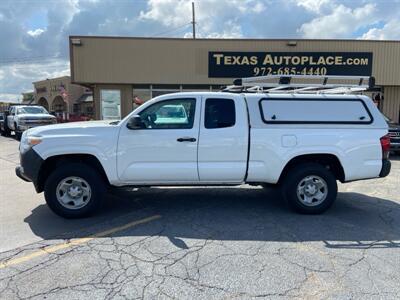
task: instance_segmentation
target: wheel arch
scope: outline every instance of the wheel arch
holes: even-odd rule
[[[303,163],[311,162],[320,164],[324,166],[328,169],[332,171],[338,181],[345,182],[345,174],[343,166],[340,160],[336,155],[329,153],[314,153],[312,154],[305,154],[296,156],[292,158],[288,161],[283,169],[279,178],[278,183],[282,182],[288,173],[293,167]]]
[[[37,192],[42,192],[44,189],[44,185],[47,178],[52,171],[62,164],[75,162],[76,163],[82,163],[88,165],[92,167],[99,172],[100,176],[104,179],[106,183],[110,184],[110,181],[107,175],[103,166],[100,161],[95,155],[83,153],[77,154],[69,154],[57,155],[49,157],[44,161],[39,170],[37,186],[36,188]]]

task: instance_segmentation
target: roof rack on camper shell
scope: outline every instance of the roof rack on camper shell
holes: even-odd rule
[[[375,78],[371,76],[349,76],[325,75],[321,76],[313,75],[269,75],[265,76],[249,77],[234,80],[234,84],[226,87],[221,91],[228,92],[236,92],[240,93],[244,92],[259,93],[298,93],[307,94],[311,93],[326,94],[345,94],[364,91],[366,90],[373,89],[375,85]]]

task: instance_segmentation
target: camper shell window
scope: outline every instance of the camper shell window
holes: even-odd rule
[[[259,101],[260,112],[263,122],[269,124],[370,124],[374,121],[372,115],[363,101],[357,98],[352,99],[334,98],[325,99],[311,98],[264,98]]]

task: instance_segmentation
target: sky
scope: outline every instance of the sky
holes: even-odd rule
[[[133,36],[154,37],[177,37],[188,38],[192,37],[191,20],[191,0],[0,0],[0,100],[19,100],[22,92],[34,90],[31,82],[70,74],[68,40],[69,35]],[[284,38],[357,39],[400,40],[400,0],[215,0],[194,0],[196,9],[197,36],[204,38]]]

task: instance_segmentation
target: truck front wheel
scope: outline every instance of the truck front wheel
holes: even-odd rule
[[[79,218],[89,216],[99,209],[103,201],[103,198],[106,191],[106,185],[102,177],[94,168],[82,163],[69,163],[68,165],[64,164],[53,171],[47,179],[45,183],[44,190],[45,199],[51,210],[61,217],[68,218]]]
[[[337,196],[337,184],[336,179],[333,173],[322,165],[315,163],[304,163],[293,167],[289,172],[282,187],[284,196],[291,208],[299,213],[310,214],[320,214],[327,210],[334,202]]]
[[[15,131],[15,136],[16,140],[20,141],[22,136],[22,132],[20,131]]]

